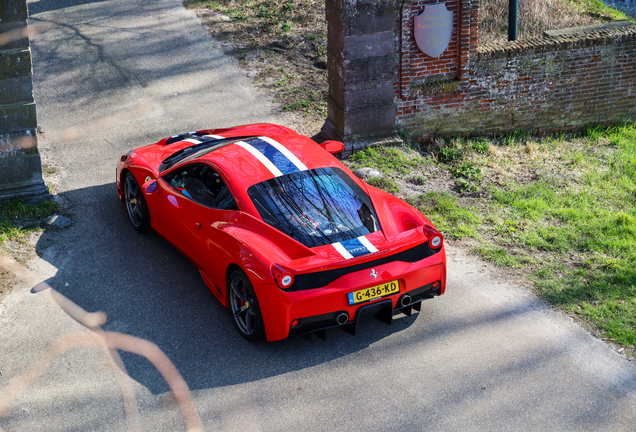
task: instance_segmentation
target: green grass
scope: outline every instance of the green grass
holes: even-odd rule
[[[608,6],[600,0],[567,0],[586,15],[604,22],[621,21],[629,21],[633,22],[636,21],[623,13]]]
[[[27,204],[20,200],[10,200],[12,201],[0,202],[0,247],[5,241],[19,238],[27,232],[37,228],[37,221],[54,213],[59,209],[59,205],[47,200],[42,201],[38,204]]]
[[[636,346],[636,127],[632,124],[603,130],[589,130],[587,136],[574,142],[559,137],[538,143],[537,150],[545,156],[529,162],[527,156],[519,159],[518,164],[528,163],[531,169],[541,174],[533,181],[518,181],[513,178],[501,184],[491,184],[487,187],[491,198],[484,210],[501,218],[498,222],[483,225],[478,229],[488,241],[477,252],[500,265],[512,267],[522,266],[509,252],[517,247],[534,257],[539,269],[530,272],[540,294],[551,303],[594,323],[609,338],[623,345]],[[510,146],[523,147],[517,142],[506,142]]]
[[[447,239],[464,240],[470,238],[474,252],[499,265],[517,270],[534,282],[539,295],[554,305],[595,325],[603,337],[628,347],[636,354],[636,124],[627,124],[607,129],[591,128],[582,136],[556,136],[538,139],[521,134],[513,134],[493,143],[482,140],[454,140],[451,150],[436,152],[437,167],[447,170],[457,181],[462,180],[481,190],[479,196],[465,194],[459,186],[448,192],[430,192],[406,199],[431,220]],[[399,174],[405,179],[412,179],[415,169],[424,169],[434,159],[407,156],[408,151],[401,147],[385,148],[378,147],[357,153],[350,158],[356,166],[369,166],[388,174]]]
[[[394,181],[389,178],[383,177],[371,177],[367,182],[368,184],[392,194],[397,194],[399,191],[399,187]]]
[[[469,236],[476,237],[476,230],[481,221],[481,216],[472,208],[467,208],[461,204],[457,198],[449,193],[437,192],[429,192],[407,200],[417,208],[434,223],[436,227],[443,233],[446,238],[457,239],[461,239]]]
[[[377,169],[384,174],[397,173],[404,174],[411,173],[415,170],[422,169],[426,164],[431,162],[429,160],[414,153],[408,153],[397,147],[387,147],[380,146],[368,148],[364,151],[358,152],[349,157],[348,161],[352,163],[352,170],[362,167],[369,167]]]

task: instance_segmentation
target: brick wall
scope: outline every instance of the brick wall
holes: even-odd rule
[[[430,0],[403,1],[398,14],[395,41],[398,55],[394,91],[396,106],[396,121],[399,128],[417,137],[465,135],[490,135],[518,130],[539,133],[580,130],[595,124],[615,124],[627,119],[636,120],[636,26],[564,36],[540,38],[478,47],[478,2],[474,0],[449,0],[446,7],[454,12],[454,33],[448,48],[439,58],[428,57],[419,50],[413,37],[413,18],[421,13],[425,5],[435,3]]]

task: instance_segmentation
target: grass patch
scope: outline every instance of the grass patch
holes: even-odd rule
[[[48,200],[44,200],[37,204],[27,204],[18,199],[4,202],[0,202],[0,247],[5,241],[18,239],[27,232],[37,228],[37,221],[54,213],[59,209],[59,205]]]
[[[405,151],[406,149],[398,147],[390,147],[379,146],[368,148],[351,155],[348,159],[353,170],[363,167],[369,167],[374,168],[386,175],[394,173],[405,174],[410,173],[414,170],[421,169],[431,161],[425,158],[413,151]]]
[[[503,266],[516,268],[521,266],[518,260],[508,252],[505,248],[493,246],[479,246],[473,249],[475,252],[480,255],[484,258],[489,260],[499,265]]]
[[[372,177],[366,182],[370,185],[383,190],[386,192],[393,194],[397,194],[399,191],[399,187],[394,181],[389,178],[385,177]]]
[[[518,39],[541,37],[544,31],[616,21],[634,21],[633,19],[618,11],[609,7],[599,0],[539,0],[519,2],[518,21]],[[479,33],[480,43],[498,43],[507,41],[508,27],[508,0],[482,0],[480,7],[480,22]]]
[[[474,249],[477,253],[501,266],[520,269],[535,281],[539,294],[552,303],[595,324],[605,337],[625,346],[636,347],[636,127],[633,123],[607,129],[590,129],[584,137],[557,136],[539,140],[524,136],[510,136],[489,147],[488,154],[476,149],[473,142],[467,141],[461,146],[464,151],[475,150],[450,169],[454,173],[468,160],[483,173],[486,199],[478,200],[467,197],[462,199],[464,205],[474,204],[473,210],[482,220],[475,228],[475,237],[480,244]]]
[[[477,233],[476,230],[482,218],[477,213],[474,208],[468,208],[462,205],[456,197],[448,193],[438,192],[428,192],[407,200],[421,211],[443,233],[446,238],[457,239],[461,239],[467,237],[476,237]]]
[[[425,188],[437,178],[451,178],[448,192],[429,191],[405,198],[432,221],[447,239],[455,239],[494,264],[510,269],[534,282],[539,295],[554,305],[596,326],[599,335],[629,348],[629,352],[636,355],[636,124],[625,124],[607,129],[591,128],[582,136],[558,135],[540,139],[523,134],[513,134],[494,140],[455,140],[436,144],[435,156],[422,156],[405,147],[375,147],[354,154],[348,160],[352,168],[371,167],[382,172],[384,176],[370,181],[383,189],[395,194],[395,185],[418,185]],[[450,191],[453,182],[463,181],[479,193],[457,187]],[[427,172],[426,180],[420,175]]]

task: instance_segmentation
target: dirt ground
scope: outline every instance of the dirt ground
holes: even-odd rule
[[[231,1],[214,2],[214,8],[207,3],[185,0],[184,5],[188,8],[194,10],[208,28],[212,37],[218,40],[225,54],[235,57],[247,76],[253,79],[254,84],[270,92],[283,113],[287,113],[294,129],[303,134],[313,136],[319,133],[327,114],[326,98],[328,89],[327,77],[325,4],[323,0],[286,1],[274,0],[266,4],[247,0],[243,2]]]

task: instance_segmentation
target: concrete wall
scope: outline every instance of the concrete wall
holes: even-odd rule
[[[0,200],[19,197],[29,201],[36,201],[48,196],[48,190],[42,179],[40,158],[37,148],[37,139],[36,134],[37,122],[35,104],[33,99],[31,54],[28,36],[26,0],[3,0],[0,4]]]

